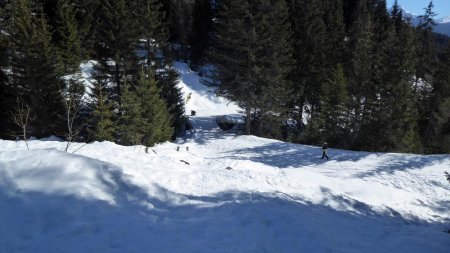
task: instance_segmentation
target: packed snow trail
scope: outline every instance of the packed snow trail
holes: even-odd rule
[[[211,88],[201,85],[198,76],[180,62],[176,66],[181,76],[180,86],[187,98],[185,109],[197,111],[196,117],[189,117],[195,128],[186,138],[152,147],[147,154],[142,146],[126,147],[107,142],[97,142],[85,145],[76,143],[71,146],[72,151],[82,147],[74,154],[62,152],[66,143],[51,140],[29,141],[31,150],[27,150],[24,142],[0,141],[0,243],[0,252],[237,252],[449,252],[450,236],[442,231],[450,227],[450,187],[442,172],[450,166],[450,155],[428,156],[358,152],[330,149],[330,161],[319,160],[321,152],[319,147],[292,144],[250,136],[241,136],[221,131],[215,124],[215,116],[237,114],[239,109],[236,105],[214,95]]]

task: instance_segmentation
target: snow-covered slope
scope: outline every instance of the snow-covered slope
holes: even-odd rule
[[[1,252],[258,252],[448,252],[450,245],[450,235],[442,231],[450,227],[450,185],[443,176],[443,171],[450,167],[450,155],[428,156],[358,152],[330,149],[330,161],[320,160],[320,148],[293,144],[250,136],[240,136],[220,131],[215,125],[215,115],[236,114],[240,108],[222,98],[217,98],[211,89],[200,84],[197,76],[180,62],[176,66],[182,76],[180,85],[186,97],[191,94],[186,106],[187,110],[197,110],[197,116],[191,118],[195,129],[189,136],[174,143],[164,143],[151,148],[147,154],[142,146],[126,147],[107,142],[73,145],[70,150],[79,150],[74,154],[62,152],[66,143],[55,141],[29,141],[31,150],[26,150],[25,143],[0,140],[0,248]]]

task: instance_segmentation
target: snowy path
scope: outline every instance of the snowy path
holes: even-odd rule
[[[27,151],[23,142],[0,141],[0,243],[0,252],[256,252],[449,252],[450,236],[442,231],[450,226],[450,186],[443,176],[443,170],[450,167],[450,155],[430,156],[358,152],[330,149],[331,161],[320,161],[320,149],[316,147],[292,144],[249,136],[240,136],[220,131],[215,124],[216,115],[236,114],[239,109],[225,100],[214,96],[184,64],[176,63],[182,77],[181,86],[186,96],[192,94],[186,106],[187,111],[196,110],[197,116],[191,118],[195,130],[188,138],[155,146],[146,154],[143,147],[125,147],[107,142],[87,144],[74,155],[62,152],[65,143],[53,141],[33,141],[29,143],[32,150]]]

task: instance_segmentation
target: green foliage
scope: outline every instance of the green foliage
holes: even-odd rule
[[[206,55],[206,51],[211,41],[211,35],[213,27],[212,14],[212,5],[211,0],[195,0],[192,13],[192,21],[191,32],[189,38],[189,43],[191,51],[190,63],[191,67],[196,68],[204,62]]]
[[[116,126],[114,120],[115,113],[114,113],[112,105],[110,103],[104,86],[97,83],[94,87],[91,97],[94,101],[94,106],[90,120],[91,127],[89,133],[92,139],[98,141],[115,141]]]
[[[80,35],[78,31],[78,25],[76,19],[76,13],[73,5],[68,1],[60,0],[57,2],[56,19],[56,30],[55,34],[56,38],[58,52],[63,64],[63,75],[72,74],[78,72],[82,57],[82,47],[80,39]]]
[[[164,100],[160,96],[160,91],[157,87],[157,81],[152,73],[147,78],[142,70],[134,87],[130,87],[126,82],[122,89],[121,104],[120,108],[121,114],[118,121],[119,127],[119,139],[121,144],[128,145],[134,145],[141,144],[147,146],[152,146],[156,143],[167,141],[173,136],[173,129],[171,126],[170,116]]]
[[[322,93],[321,117],[320,121],[321,125],[320,129],[322,129],[323,133],[320,141],[326,141],[331,145],[337,147],[348,147],[346,141],[348,133],[349,124],[348,120],[350,98],[348,94],[348,81],[345,75],[343,65],[338,64],[331,74],[331,75],[324,87]]]
[[[60,91],[62,86],[62,82],[59,73],[58,56],[51,40],[51,36],[47,22],[41,8],[31,1],[27,0],[19,0],[13,2],[11,11],[13,17],[7,27],[9,35],[9,43],[11,50],[9,79],[13,88],[13,94],[17,97],[25,104],[31,108],[31,113],[36,118],[31,124],[31,135],[40,137],[52,134],[59,134],[62,130],[62,123],[61,118],[64,108]]]
[[[326,27],[324,21],[324,12],[321,0],[295,0],[290,2],[290,20],[292,28],[293,56],[295,63],[294,68],[290,76],[293,92],[290,97],[293,117],[299,122],[303,121],[302,117],[305,113],[314,114],[315,110],[319,110],[320,96],[320,92],[326,79],[326,73],[331,69],[327,67],[327,52],[330,54],[331,50],[325,43],[329,39],[338,39],[339,31],[336,31],[332,38],[327,38],[326,33]],[[327,15],[330,26],[337,25],[338,20],[334,20],[335,18]],[[305,105],[308,105],[309,110],[305,111]]]
[[[136,87],[136,92],[140,100],[142,110],[141,115],[143,118],[144,123],[143,128],[143,135],[142,144],[146,146],[153,146],[154,144],[170,140],[174,133],[174,129],[172,126],[171,118],[165,102],[161,96],[161,92],[157,85],[157,81],[151,71],[146,78],[144,72],[141,72]]]
[[[98,62],[94,67],[94,72],[95,79],[101,79],[112,84],[109,88],[110,97],[116,101],[120,100],[122,85],[137,75],[138,57],[136,54],[136,50],[140,35],[138,27],[139,23],[133,14],[132,3],[124,0],[102,0],[98,15],[96,48],[97,52],[95,58]]]
[[[217,69],[214,77],[215,83],[220,83],[220,92],[225,96],[239,103],[241,107],[245,108],[246,118],[246,133],[251,134],[252,113],[259,116],[261,124],[264,124],[264,119],[267,114],[277,114],[282,115],[286,109],[286,93],[288,89],[287,76],[291,69],[292,63],[289,35],[288,10],[286,4],[281,1],[261,0],[257,1],[224,1],[219,3],[218,15],[216,27],[215,44],[213,55],[213,62]],[[260,134],[263,126],[256,127],[256,134]]]
[[[173,66],[171,54],[170,53],[168,40],[169,36],[167,24],[164,21],[165,14],[164,5],[159,1],[151,0],[136,1],[137,7],[137,19],[142,29],[140,32],[141,36],[145,40],[140,43],[139,48],[142,53],[140,61],[145,63],[143,67],[154,73],[163,98],[169,111],[172,126],[175,130],[173,137],[181,134],[185,126],[184,107],[181,90],[177,87],[179,77]]]
[[[118,140],[120,144],[127,145],[135,145],[142,144],[142,139],[144,135],[142,129],[144,126],[144,120],[142,116],[142,111],[143,109],[139,98],[135,89],[131,89],[128,82],[124,82],[121,88],[120,115],[118,121]]]

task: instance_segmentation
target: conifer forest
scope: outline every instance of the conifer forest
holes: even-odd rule
[[[219,94],[237,103],[245,120],[241,133],[297,143],[316,144],[327,142],[331,147],[355,150],[430,154],[450,153],[450,37],[433,32],[435,14],[432,1],[424,8],[419,25],[415,26],[404,16],[398,4],[388,7],[385,0],[103,0],[0,0],[0,138],[10,139],[56,135],[69,141],[110,141],[125,145],[141,144],[149,146],[183,136],[189,127],[181,91],[177,86],[179,77],[173,65],[175,61],[183,61],[202,76],[205,84],[216,87]],[[90,85],[85,84],[81,65],[92,64]]]

